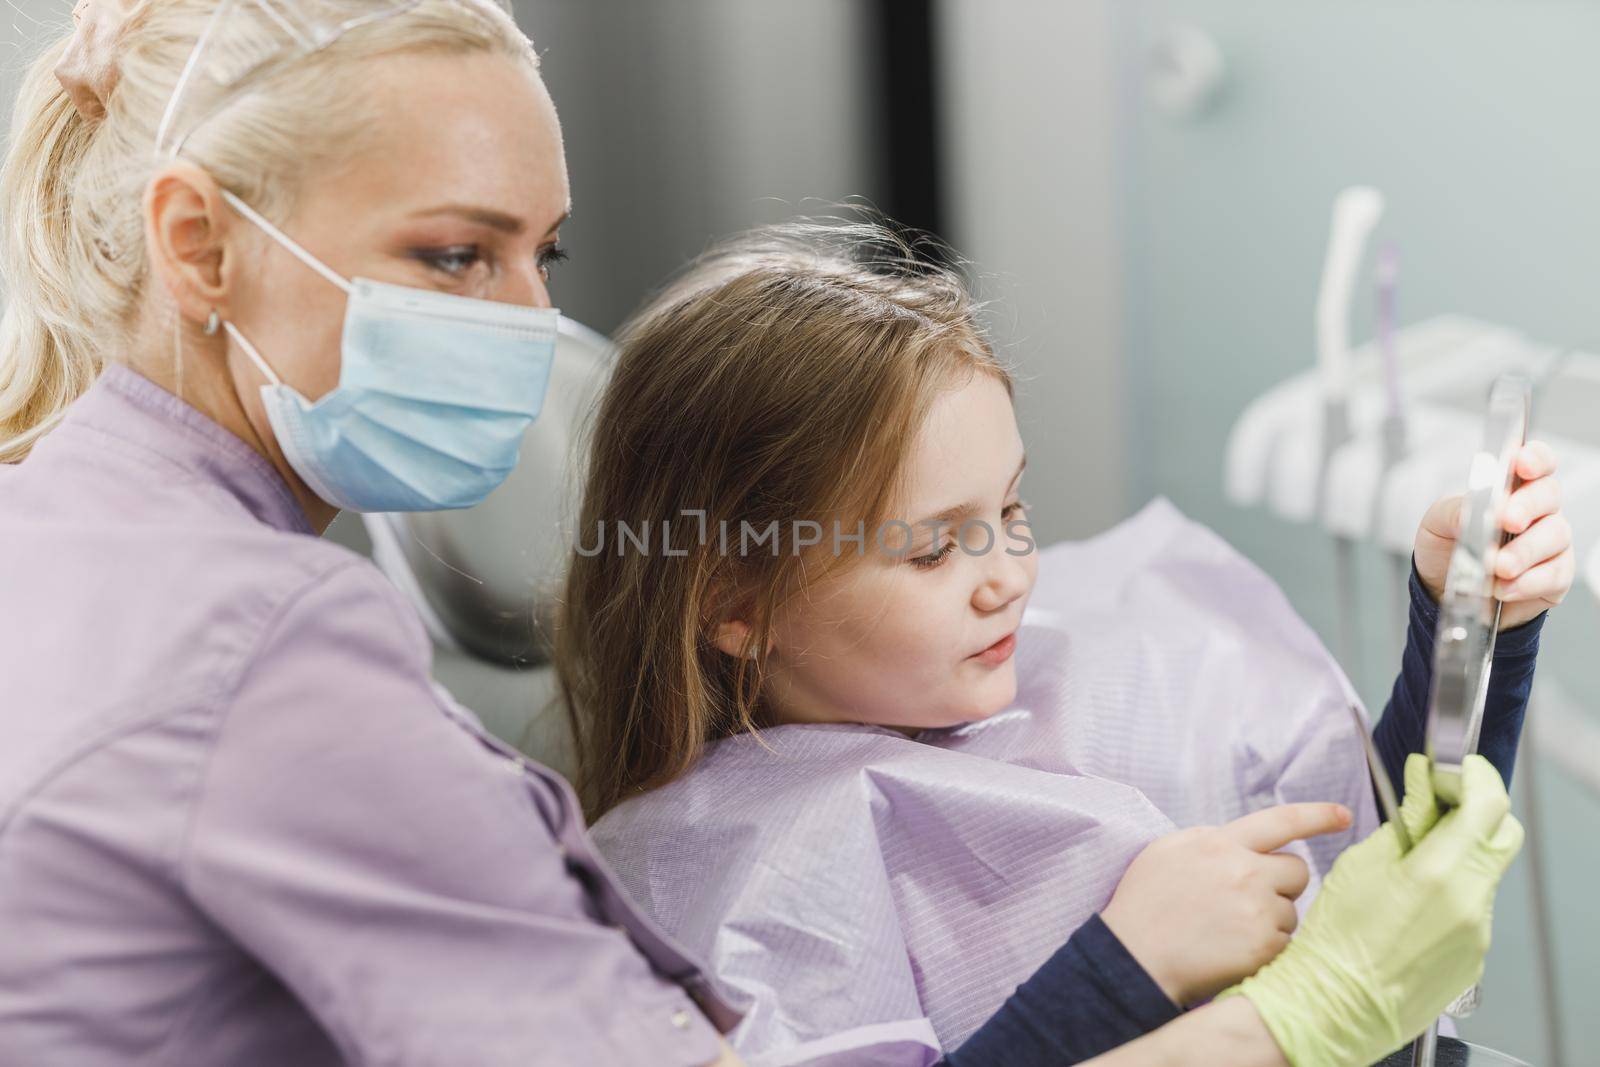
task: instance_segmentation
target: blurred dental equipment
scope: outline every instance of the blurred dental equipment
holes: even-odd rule
[[[1536,434],[1560,453],[1565,510],[1575,530],[1586,582],[1600,596],[1600,555],[1594,552],[1600,527],[1600,368],[1600,355],[1541,344],[1509,328],[1458,315],[1440,315],[1402,327],[1393,323],[1398,261],[1388,252],[1378,262],[1379,336],[1357,347],[1349,344],[1349,306],[1361,250],[1382,209],[1382,197],[1362,186],[1339,195],[1317,303],[1317,365],[1268,389],[1245,408],[1230,431],[1224,462],[1224,494],[1237,506],[1260,506],[1288,521],[1320,524],[1338,539],[1339,555],[1363,540],[1408,562],[1418,524],[1431,501],[1461,490],[1461,465],[1481,441],[1484,396],[1500,374],[1518,372],[1533,382],[1537,412]],[[1341,588],[1338,648],[1342,659],[1361,618],[1354,593]],[[1347,657],[1345,667],[1359,681],[1361,676]],[[1600,790],[1600,776],[1586,778]]]
[[[1484,434],[1484,399],[1499,376],[1518,373],[1532,384],[1535,435],[1559,452],[1566,511],[1587,584],[1600,597],[1600,420],[1600,354],[1539,343],[1510,328],[1451,313],[1399,327],[1396,314],[1398,257],[1386,249],[1376,262],[1377,338],[1354,347],[1348,339],[1348,280],[1357,272],[1360,245],[1381,211],[1382,200],[1359,188],[1340,194],[1317,308],[1317,365],[1274,386],[1247,406],[1232,428],[1226,448],[1224,479],[1226,497],[1239,506],[1262,506],[1284,520],[1321,523],[1336,539],[1339,591],[1338,643],[1343,657],[1370,619],[1362,615],[1349,558],[1358,542],[1367,541],[1385,553],[1400,605],[1416,529],[1431,501],[1462,490],[1462,464],[1479,450]],[[1553,678],[1536,678],[1526,732],[1534,755],[1554,760],[1591,792],[1600,797],[1600,764],[1574,755],[1595,750],[1600,738]],[[1527,831],[1535,946],[1548,1047],[1559,1065],[1561,1041],[1537,796],[1538,758],[1519,761],[1518,802]],[[1402,608],[1391,608],[1399,617],[1385,621],[1404,630]],[[1361,683],[1351,658],[1345,668]]]
[[[1399,277],[1399,253],[1392,241],[1380,247],[1375,267],[1377,298],[1377,342],[1382,365],[1387,403],[1383,432],[1383,471],[1387,473],[1400,463],[1408,452],[1408,438],[1395,335],[1397,327],[1397,293]],[[1397,634],[1402,634],[1407,600],[1408,562],[1397,554],[1389,553],[1388,558]]]
[[[1356,276],[1366,245],[1385,208],[1382,194],[1370,187],[1358,186],[1344,189],[1334,202],[1330,237],[1316,309],[1316,333],[1318,364],[1324,390],[1322,463],[1318,472],[1318,500],[1327,500],[1328,458],[1350,438],[1350,355],[1349,324]],[[1340,656],[1350,674],[1359,676],[1359,606],[1357,601],[1353,538],[1336,530],[1334,534]]]
[[[1399,258],[1397,248],[1391,242],[1380,249],[1376,267],[1376,275],[1378,290],[1378,344],[1383,363],[1384,379],[1388,403],[1385,426],[1386,466],[1392,466],[1405,452],[1406,437],[1399,367],[1394,341],[1396,322],[1396,294],[1399,272]]]

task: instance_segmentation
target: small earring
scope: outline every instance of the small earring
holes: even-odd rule
[[[220,319],[217,309],[212,308],[203,329],[204,334],[208,336],[215,335],[219,327]]]

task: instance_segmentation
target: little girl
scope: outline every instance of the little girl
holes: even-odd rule
[[[598,842],[636,899],[701,956],[748,1011],[734,1044],[753,1063],[927,1064],[956,1046],[1075,929],[1104,922],[1106,951],[1143,968],[1167,1000],[1127,1012],[1173,1012],[1247,975],[1279,949],[1295,926],[1294,899],[1377,820],[1343,675],[1266,576],[1162,501],[1098,539],[1037,549],[1018,490],[1027,460],[1012,408],[1012,380],[983,336],[961,278],[878,223],[759,230],[701,259],[630,323],[600,408],[557,642],[558,676],[580,743],[580,785]],[[1530,445],[1508,519],[1523,510],[1502,564],[1508,627],[1533,620],[1571,584],[1548,451]],[[1280,857],[1263,906],[1215,872],[1225,847],[1196,829],[1290,800],[1342,801],[1354,824]],[[1410,643],[1379,738],[1395,779],[1406,752],[1420,749],[1434,606],[1454,530],[1446,500],[1419,531]],[[1508,777],[1543,618],[1501,635],[1482,749]],[[1248,942],[1232,971],[1199,973],[1188,961],[1209,938]]]

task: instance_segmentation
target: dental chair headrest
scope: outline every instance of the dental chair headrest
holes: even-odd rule
[[[518,464],[504,484],[474,508],[451,511],[362,515],[378,565],[413,600],[436,643],[498,665],[519,666],[548,662],[551,619],[577,510],[583,439],[589,414],[614,358],[614,348],[603,335],[562,317],[549,387],[540,413],[525,435]]]

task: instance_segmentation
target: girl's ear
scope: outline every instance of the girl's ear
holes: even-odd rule
[[[707,607],[702,617],[711,637],[712,643],[727,656],[737,659],[750,659],[753,655],[751,647],[752,628],[748,620],[749,606],[735,601],[733,592],[725,581],[713,581]],[[769,639],[768,652],[773,643]]]
[[[717,648],[732,658],[750,658],[750,627],[743,620],[728,620],[715,623],[713,634],[713,641]]]

